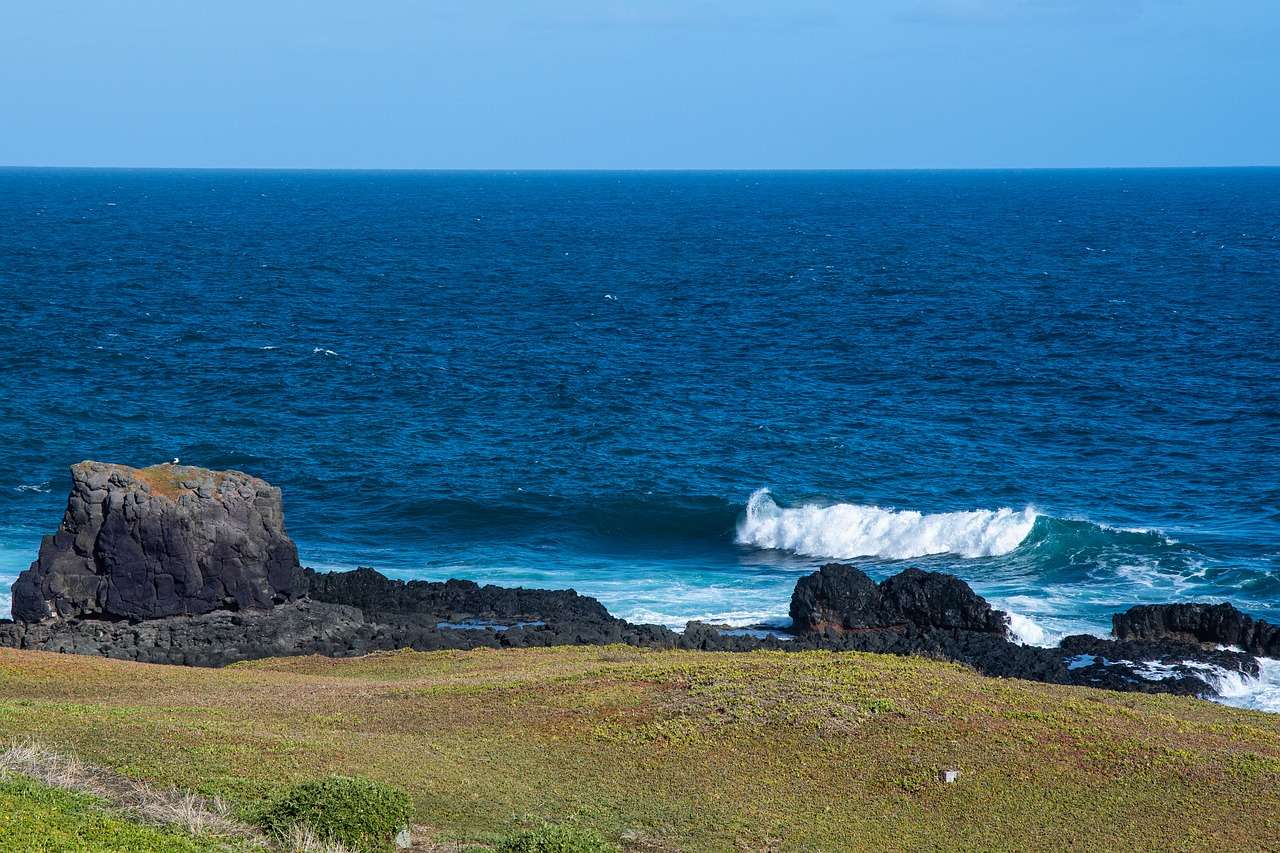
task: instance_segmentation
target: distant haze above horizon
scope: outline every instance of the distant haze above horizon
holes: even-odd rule
[[[859,3],[739,0],[548,0],[536,3],[386,0],[374,3],[119,0],[89,4],[53,0],[7,7],[0,23],[0,166],[60,166],[449,169],[841,169],[1251,165],[1280,164],[1280,4],[1263,0],[913,0]]]

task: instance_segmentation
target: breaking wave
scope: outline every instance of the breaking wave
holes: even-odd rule
[[[1019,511],[1006,508],[932,514],[853,504],[778,506],[766,488],[753,492],[737,531],[737,543],[759,548],[785,550],[803,556],[842,559],[873,557],[885,559],[908,559],[934,554],[954,554],[968,558],[998,556],[1014,551],[1031,532],[1038,515],[1031,506]]]

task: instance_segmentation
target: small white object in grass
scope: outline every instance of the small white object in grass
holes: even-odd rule
[[[944,783],[949,784],[955,783],[958,779],[960,775],[960,771],[955,769],[946,769],[939,772],[939,780]]]
[[[396,849],[406,849],[412,846],[412,841],[411,832],[409,827],[403,827],[395,837],[394,842]]]

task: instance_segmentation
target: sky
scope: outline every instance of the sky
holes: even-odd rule
[[[1275,0],[688,0],[252,0],[0,0],[0,166],[38,166],[493,169],[829,169],[1245,165],[1280,165],[1280,3]]]

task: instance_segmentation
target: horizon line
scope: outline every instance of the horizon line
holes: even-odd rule
[[[29,170],[132,171],[262,172],[435,173],[477,174],[482,173],[560,173],[661,174],[684,173],[692,174],[755,173],[895,173],[918,172],[1027,172],[1070,171],[1181,171],[1204,170],[1256,170],[1280,168],[1278,162],[1249,164],[1148,165],[1007,166],[981,166],[841,167],[580,167],[469,167],[247,166],[167,165],[157,166],[57,164],[0,164],[0,170],[9,171]]]

